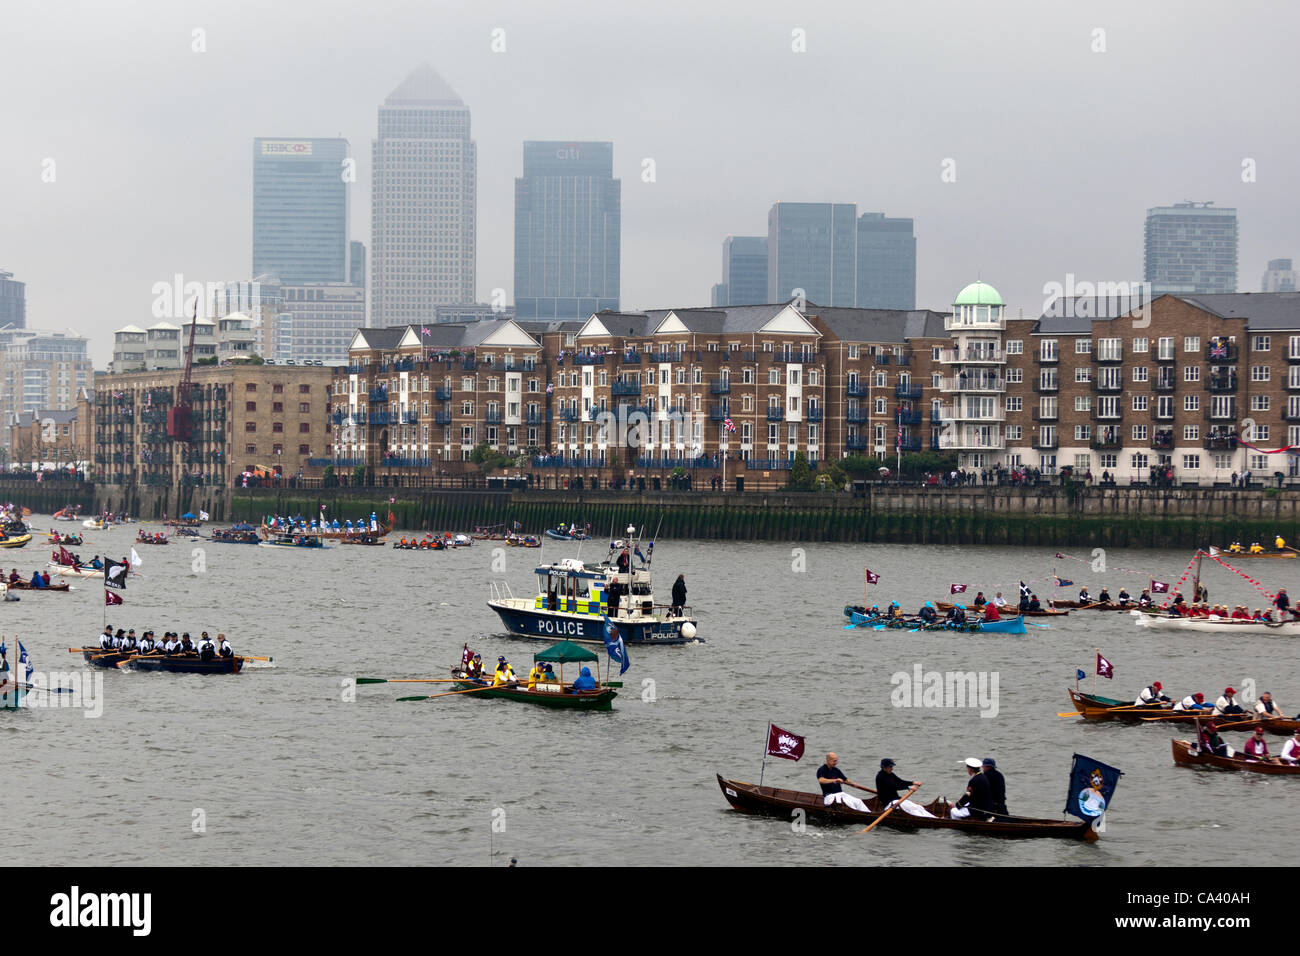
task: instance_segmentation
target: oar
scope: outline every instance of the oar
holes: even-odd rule
[[[454,678],[426,679],[391,679],[359,677],[354,680],[358,684],[404,683],[405,682],[419,683],[440,682],[459,682],[465,680]]]
[[[397,702],[412,701],[418,701],[435,699],[441,697],[463,694],[489,689],[496,687],[508,687],[508,684],[497,685],[489,684],[484,686],[426,696],[418,696],[398,698]]]
[[[887,817],[893,810],[898,808],[904,800],[908,799],[922,784],[918,782],[911,790],[891,806],[874,821],[860,832],[865,833],[870,831]]]
[[[1043,628],[1048,628],[1051,626],[1047,624],[1029,621],[1024,621],[1025,625]]]
[[[1075,716],[1080,716],[1084,713],[1080,711],[1073,711],[1071,712],[1058,712],[1056,716],[1063,718]]]

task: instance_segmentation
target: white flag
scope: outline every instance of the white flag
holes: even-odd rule
[[[133,546],[130,555],[132,568],[138,568],[142,563],[142,559]]]
[[[206,521],[210,520],[210,515],[206,511],[200,510],[199,516],[201,521]]]

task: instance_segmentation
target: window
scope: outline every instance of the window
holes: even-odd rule
[[[310,445],[302,444],[298,446],[298,454],[301,456],[306,456],[310,455]]]
[[[1121,359],[1123,355],[1122,348],[1122,341],[1118,338],[1103,338],[1098,340],[1097,347],[1098,357],[1104,361],[1111,361]]]
[[[860,347],[857,345],[848,345],[848,359],[855,360],[859,358],[859,351]]]
[[[1184,411],[1195,412],[1200,410],[1200,405],[1199,396],[1195,395],[1189,395],[1184,397]]]
[[[1135,366],[1132,370],[1132,381],[1135,383],[1144,383],[1148,381],[1149,369],[1145,366]]]
[[[299,402],[299,412],[305,414],[310,413],[310,402]]]
[[[462,415],[471,416],[474,414],[474,406],[472,402],[463,402],[462,404],[461,411]]]
[[[931,387],[937,389],[942,387],[942,373],[936,372],[932,374]]]
[[[1055,361],[1058,357],[1057,339],[1047,339],[1040,342],[1040,361]]]
[[[741,376],[742,384],[753,384],[754,380],[753,375],[753,369],[746,367],[742,369]]]
[[[1079,412],[1089,412],[1091,409],[1091,396],[1075,396],[1074,401],[1074,411]]]
[[[283,423],[279,422],[274,422],[272,426],[273,433],[283,433]]]
[[[273,394],[283,394],[283,384],[274,384],[273,387]]]
[[[1160,337],[1157,343],[1157,356],[1158,360],[1165,361],[1171,360],[1175,358],[1174,341],[1172,337]]]
[[[252,401],[246,403],[246,412],[256,412],[256,402]]]
[[[475,391],[476,387],[476,381],[474,377],[467,377],[462,378],[461,390],[466,391]]]
[[[1092,353],[1092,342],[1090,338],[1076,338],[1075,343],[1075,354],[1085,355]]]
[[[1010,384],[1019,384],[1023,383],[1023,368],[1008,368],[1006,371],[1006,381]]]
[[[1184,339],[1184,353],[1200,353],[1200,341],[1199,336],[1186,336]]]
[[[1074,439],[1077,441],[1089,441],[1091,438],[1091,429],[1089,425],[1076,425],[1074,428]]]
[[[298,390],[300,394],[310,394],[311,386],[307,384],[300,384]],[[424,389],[427,390],[427,378],[425,386],[424,384]]]
[[[1226,470],[1232,467],[1231,460],[1233,456],[1226,454],[1216,454],[1212,456],[1215,469]]]
[[[1022,440],[1023,434],[1023,427],[1019,425],[1008,425],[1006,428],[1006,436],[1008,440],[1013,440],[1017,441]]]
[[[1074,381],[1077,383],[1089,383],[1091,380],[1091,367],[1076,367]]]
[[[1147,411],[1149,406],[1149,397],[1144,395],[1134,395],[1132,398],[1132,409],[1136,412]]]
[[[1023,354],[1023,340],[1009,340],[1004,344],[1006,345],[1005,350],[1006,354]]]
[[[1200,366],[1184,366],[1184,382],[1196,382],[1200,381]]]
[[[1266,442],[1270,440],[1270,425],[1254,425],[1254,442]]]
[[[256,392],[257,388],[256,383],[250,382],[245,384],[245,392]]]
[[[818,370],[809,370],[807,374],[807,384],[811,387],[820,385],[820,375]]]
[[[1264,471],[1267,467],[1267,456],[1263,455],[1252,454],[1248,456],[1249,460],[1249,468],[1253,471]]]
[[[283,402],[273,402],[273,413],[283,413]]]
[[[1270,411],[1270,395],[1255,395],[1251,397],[1251,411]]]
[[[299,432],[303,434],[310,433],[311,427],[310,422],[303,422],[299,424]]]
[[[1149,339],[1145,337],[1137,337],[1132,340],[1131,350],[1136,353],[1145,353],[1149,352]]]
[[[1099,396],[1097,406],[1097,418],[1120,418],[1122,414],[1121,399],[1119,396]]]
[[[1145,471],[1149,466],[1149,456],[1144,453],[1136,453],[1131,456],[1131,466],[1134,470]]]
[[[875,386],[883,388],[887,386],[887,373],[882,370],[877,370],[874,376]]]
[[[272,451],[272,455],[280,456],[283,452],[283,445],[276,443],[278,444],[273,444]]]
[[[1114,469],[1118,467],[1118,455],[1111,453],[1104,453],[1099,456],[1099,466],[1104,470]]]
[[[1251,367],[1251,380],[1254,382],[1265,382],[1270,381],[1270,367],[1266,365],[1257,365]]]
[[[1131,434],[1134,441],[1146,441],[1148,437],[1148,425],[1133,425]]]
[[[886,399],[882,398],[876,398],[874,401],[874,413],[877,415],[882,415],[886,414]]]
[[[1186,470],[1199,470],[1200,466],[1200,454],[1185,454],[1182,458],[1182,467]]]
[[[1006,410],[1009,412],[1019,412],[1023,410],[1023,398],[1019,396],[1008,396],[1006,399]]]
[[[257,445],[253,444],[246,444],[245,449],[246,454],[252,455],[257,454]]]
[[[800,382],[800,371],[797,369],[790,369],[788,373],[788,385],[793,386],[799,386]],[[696,369],[696,384],[701,384],[701,370]]]
[[[1195,442],[1200,440],[1199,429],[1199,425],[1185,425],[1183,431],[1183,440],[1186,442]]]
[[[776,368],[769,369],[768,385],[780,385],[780,371]]]
[[[252,433],[256,431],[256,423],[251,421],[245,423],[245,429],[246,433]]]
[[[1266,335],[1254,335],[1252,338],[1252,350],[1258,352],[1266,352],[1270,350],[1270,336]]]

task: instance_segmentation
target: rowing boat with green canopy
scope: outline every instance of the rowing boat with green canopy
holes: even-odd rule
[[[597,654],[570,641],[563,641],[534,655],[534,662],[558,664],[560,668],[560,680],[552,682],[538,682],[530,689],[526,682],[513,687],[505,685],[493,686],[474,692],[472,696],[524,701],[552,708],[598,710],[610,710],[616,693],[608,684],[602,685],[599,679],[599,658]],[[595,690],[576,691],[564,683],[563,668],[564,663],[577,664],[595,661],[597,665],[597,685]],[[480,685],[472,681],[465,681],[455,686],[468,691]],[[457,667],[452,667],[452,677],[461,677],[463,672]]]

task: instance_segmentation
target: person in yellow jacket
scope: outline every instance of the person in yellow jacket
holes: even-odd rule
[[[535,689],[537,682],[545,680],[543,665],[536,661],[529,673],[528,680],[528,688],[530,691]]]
[[[1248,553],[1255,554],[1260,554],[1264,552],[1262,545],[1256,542],[1251,545]]]
[[[510,665],[504,656],[500,656],[498,660],[498,664],[494,674],[493,686],[516,683],[516,679],[514,674]]]
[[[1281,535],[1277,535],[1275,539],[1275,546],[1276,550],[1280,551],[1284,550],[1286,546],[1285,541]]]

